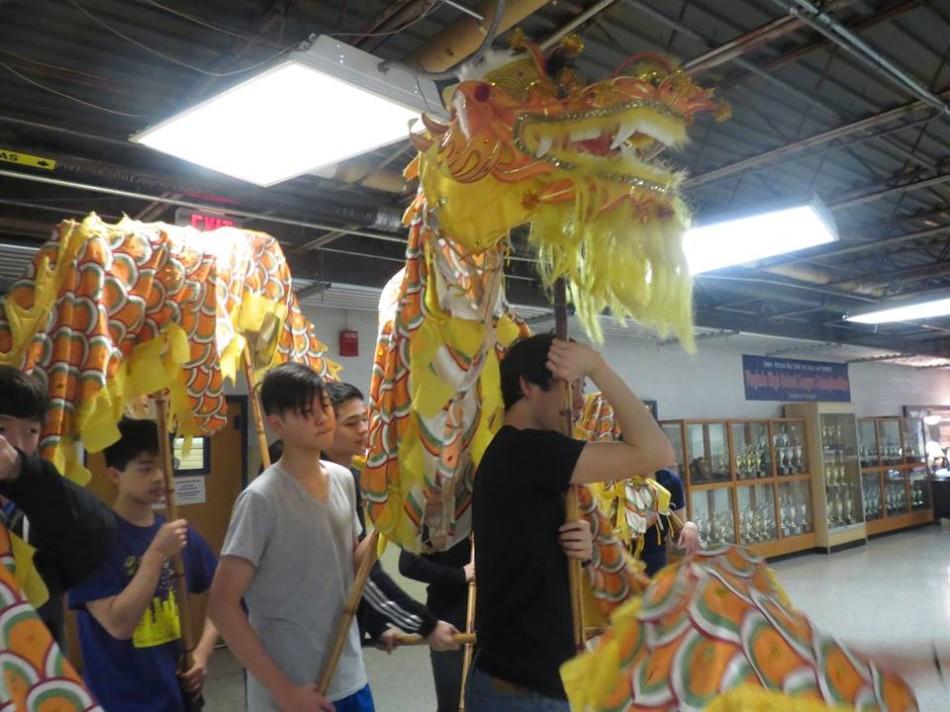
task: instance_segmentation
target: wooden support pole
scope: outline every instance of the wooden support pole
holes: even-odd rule
[[[574,558],[568,558],[568,571],[574,641],[576,650],[583,651],[586,643],[583,615],[583,576],[582,563]],[[566,288],[566,284],[563,278],[556,281],[554,286],[556,337],[565,341],[569,338]],[[570,438],[573,434],[573,407],[572,384],[565,381],[562,385],[562,432]],[[566,521],[573,521],[580,518],[580,511],[577,487],[572,485],[568,490],[566,500]]]
[[[321,695],[325,695],[329,689],[351,626],[360,602],[365,585],[371,570],[377,559],[377,549],[379,538],[379,530],[374,530],[370,535],[367,545],[367,549],[358,569],[351,589],[344,604],[344,608],[337,625],[329,652],[319,676],[318,683],[318,691]]]
[[[264,470],[272,465],[269,454],[269,446],[266,434],[263,412],[257,392],[257,385],[249,346],[245,346],[242,354],[242,358],[248,389],[250,403],[256,430],[261,457],[261,462]]]
[[[155,417],[158,433],[159,452],[163,475],[165,494],[165,506],[168,522],[179,519],[177,507],[172,449],[168,429],[168,395],[163,392],[151,396],[155,409]],[[184,650],[183,661],[184,671],[192,668],[195,644],[192,632],[192,624],[187,585],[185,577],[182,554],[179,552],[171,558],[173,572],[175,596],[179,611],[182,645]]]
[[[398,634],[396,638],[397,647],[410,646],[415,646],[428,644],[428,641],[419,634]],[[452,637],[461,645],[473,645],[476,641],[476,635],[473,633],[457,633]]]
[[[466,643],[464,647],[462,673],[460,691],[459,712],[465,712],[465,693],[474,651],[474,638],[471,643]],[[476,585],[474,578],[468,582],[468,593],[465,634],[475,635]],[[474,561],[475,555],[475,546],[473,537],[471,551],[471,560]]]

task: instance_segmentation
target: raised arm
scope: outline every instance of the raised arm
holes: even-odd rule
[[[575,484],[625,479],[631,476],[649,473],[666,466],[676,459],[669,442],[645,405],[597,352],[583,344],[554,340],[549,355],[548,367],[557,379],[570,382],[589,377],[603,394],[612,407],[623,437],[622,442],[594,442],[585,446],[574,470],[571,481]]]
[[[115,532],[115,519],[110,509],[96,495],[62,476],[50,462],[18,452],[0,434],[0,494],[13,501],[30,522],[30,543],[54,562],[64,588],[72,588],[94,573],[105,559],[113,543]]]

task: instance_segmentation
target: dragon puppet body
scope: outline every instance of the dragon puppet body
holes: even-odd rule
[[[690,281],[680,239],[690,217],[677,189],[682,177],[655,158],[661,148],[683,144],[691,118],[701,109],[726,113],[669,58],[637,55],[611,78],[586,86],[572,69],[523,42],[523,52],[461,81],[448,102],[452,116],[446,125],[426,118],[427,135],[413,137],[420,154],[406,170],[421,186],[406,215],[409,234],[406,265],[386,286],[380,304],[380,327],[372,379],[369,453],[361,481],[370,516],[385,537],[414,552],[443,550],[469,536],[472,486],[477,463],[503,420],[498,363],[508,345],[529,331],[505,300],[503,273],[511,229],[526,224],[544,285],[564,277],[577,312],[591,337],[599,340],[598,315],[605,310],[675,334],[688,349],[692,346]],[[912,697],[901,680],[888,677],[813,631],[788,605],[761,562],[732,548],[689,557],[648,583],[615,530],[616,521],[632,522],[629,535],[666,506],[662,492],[647,485],[635,489],[643,495],[629,507],[626,487],[612,493],[580,488],[581,509],[596,536],[587,597],[603,613],[613,613],[612,627],[594,653],[571,662],[562,672],[575,710],[688,710],[715,702],[719,712],[753,712],[779,701],[788,710],[826,711],[868,703],[866,709],[912,710]],[[690,689],[670,674],[700,669],[708,658],[718,663]],[[593,426],[583,437],[607,437],[605,413],[592,413]],[[596,505],[619,500],[626,514],[611,521]],[[578,44],[568,39],[555,55],[577,54]],[[769,667],[768,650],[784,656],[778,667]],[[840,679],[849,687],[843,691],[832,686]]]
[[[310,323],[300,311],[285,259],[275,239],[265,234],[228,228],[208,233],[160,224],[144,224],[126,219],[113,226],[92,215],[80,222],[64,221],[4,298],[0,322],[0,362],[33,373],[50,393],[50,407],[40,442],[41,455],[55,462],[60,471],[83,484],[90,477],[82,462],[80,445],[95,452],[118,439],[117,423],[126,409],[137,410],[140,397],[165,389],[169,390],[174,429],[183,436],[210,435],[226,423],[223,378],[234,378],[245,348],[260,370],[287,359],[308,363],[325,377],[334,377],[340,368],[327,359]],[[0,647],[3,659],[0,680],[0,708],[18,711],[100,712],[94,701],[34,610],[47,595],[33,565],[33,548],[0,525]]]
[[[45,384],[52,402],[40,443],[41,454],[54,462],[63,473],[82,483],[89,479],[76,445],[95,453],[118,439],[117,423],[126,407],[140,397],[168,388],[177,432],[183,436],[210,435],[226,423],[223,378],[234,380],[244,348],[249,345],[255,365],[262,369],[287,360],[307,362],[324,376],[335,376],[339,367],[327,359],[292,290],[290,272],[276,239],[263,233],[225,228],[208,233],[157,223],[145,224],[126,219],[112,226],[92,214],[81,222],[65,221],[34,258],[27,274],[14,284],[4,300],[0,323],[0,362],[31,372]]]
[[[587,86],[570,67],[555,71],[537,48],[524,44],[525,51],[476,79],[464,79],[453,92],[451,121],[444,126],[426,118],[428,136],[413,138],[421,152],[406,172],[420,181],[419,193],[405,216],[409,229],[407,264],[384,291],[371,394],[370,450],[362,481],[372,519],[385,535],[410,550],[441,550],[469,535],[472,479],[476,465],[503,418],[497,363],[505,348],[528,330],[506,303],[503,276],[511,229],[527,223],[545,284],[567,277],[573,302],[595,339],[598,335],[597,315],[608,307],[617,318],[632,316],[663,331],[674,330],[686,344],[691,340],[690,280],[679,240],[689,216],[676,190],[681,177],[655,159],[658,148],[685,142],[687,125],[696,112],[715,107],[709,91],[698,88],[670,59],[647,55],[630,64],[630,72]],[[561,54],[578,51],[570,42]]]

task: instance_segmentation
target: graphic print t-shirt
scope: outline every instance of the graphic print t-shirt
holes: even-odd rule
[[[184,706],[177,676],[177,665],[180,648],[181,628],[171,562],[166,561],[152,599],[130,640],[120,640],[111,636],[87,610],[86,603],[118,595],[128,586],[137,571],[141,559],[166,519],[157,515],[154,524],[148,527],[137,526],[116,515],[117,537],[109,556],[95,575],[69,592],[69,604],[77,613],[86,682],[103,707],[110,712],[180,712]],[[188,590],[194,593],[202,593],[210,587],[217,561],[206,542],[189,527],[187,544],[182,553]]]

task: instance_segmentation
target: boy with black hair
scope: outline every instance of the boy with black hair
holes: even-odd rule
[[[394,630],[387,627],[390,623],[407,633],[417,633],[426,638],[433,651],[457,650],[459,646],[452,636],[459,631],[452,625],[439,620],[425,607],[403,591],[386,573],[378,560],[371,570],[357,614],[358,624],[362,640],[364,633],[386,650],[391,650],[395,645]],[[368,416],[363,393],[350,383],[330,382],[326,386],[336,417],[333,442],[323,453],[325,458],[350,470],[355,482],[357,509],[362,531],[366,532],[358,470],[354,468],[354,459],[365,455],[368,435]]]
[[[232,652],[248,670],[247,707],[252,711],[313,712],[372,712],[374,708],[363,663],[355,618],[351,625],[327,696],[319,694],[315,681],[327,657],[333,635],[358,566],[370,540],[359,546],[360,523],[356,515],[356,494],[352,475],[345,467],[320,460],[320,454],[332,445],[335,423],[334,411],[320,376],[306,365],[288,362],[269,371],[261,383],[260,399],[269,426],[283,442],[283,456],[249,485],[236,502],[208,607]]]
[[[478,591],[476,614],[477,641],[474,671],[466,692],[469,712],[526,711],[567,712],[569,708],[559,674],[559,666],[575,655],[566,556],[586,561],[592,554],[591,532],[586,522],[565,522],[565,492],[573,484],[623,479],[636,472],[652,472],[675,459],[671,447],[649,411],[597,352],[586,346],[540,335],[514,343],[499,367],[506,420],[484,454],[477,471],[474,488],[473,513]],[[562,434],[562,384],[582,381],[591,377],[613,408],[623,436],[623,442],[583,442]]]
[[[64,640],[64,592],[93,573],[107,556],[114,537],[115,521],[111,511],[95,495],[62,476],[51,463],[36,456],[48,402],[44,389],[34,378],[10,366],[0,366],[0,517],[0,523],[36,549],[32,561],[16,561],[17,568],[34,566],[46,589],[46,599],[41,593],[30,601],[61,647]]]
[[[209,590],[217,561],[205,541],[182,519],[169,523],[152,509],[165,497],[165,486],[159,450],[159,429],[154,421],[124,418],[118,425],[121,439],[104,450],[107,476],[117,485],[117,496],[113,508],[117,523],[117,534],[110,555],[95,575],[69,593],[70,607],[76,610],[87,683],[105,709],[144,712],[179,712],[186,709],[184,695],[199,696],[217,634],[210,621],[205,621],[204,631],[194,653],[193,667],[178,676],[181,647],[181,628],[171,558],[181,552],[188,591],[197,594]]]

